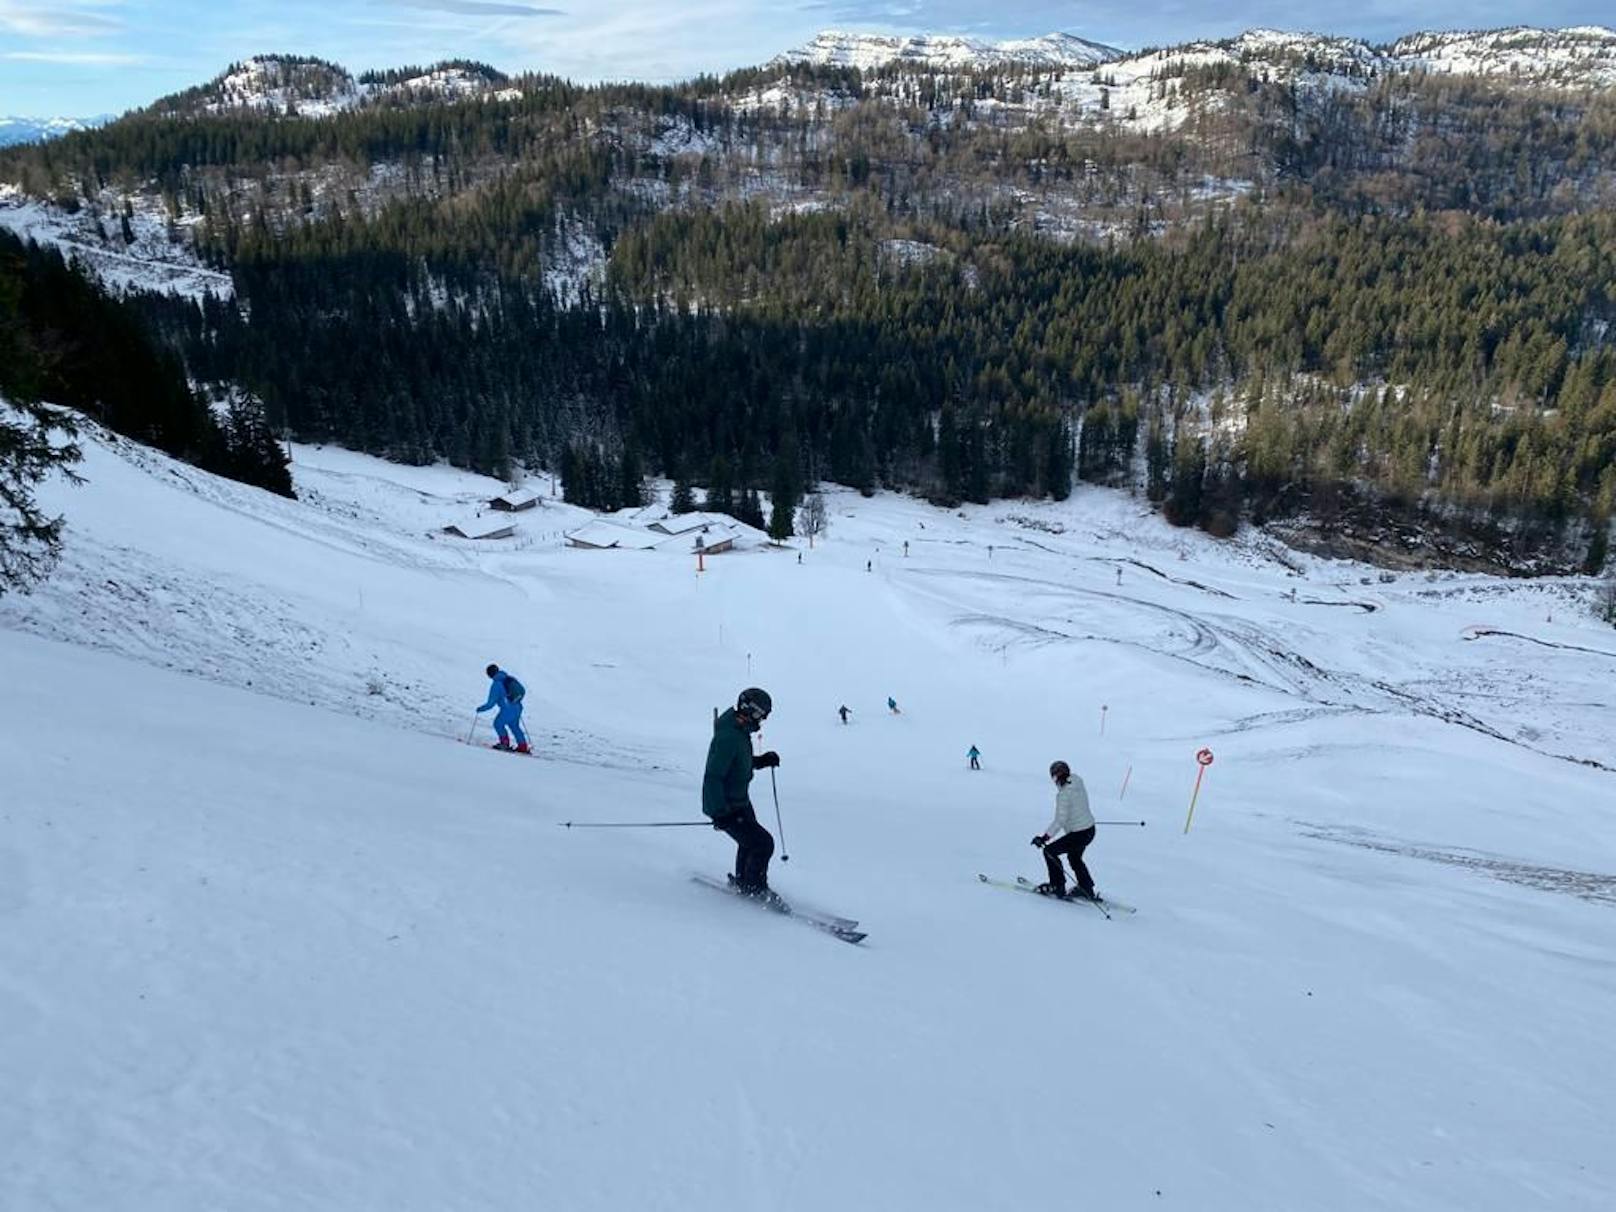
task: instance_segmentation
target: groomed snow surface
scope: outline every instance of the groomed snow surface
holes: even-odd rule
[[[62,568],[36,595],[0,599],[0,1208],[36,1210],[847,1209],[1606,1209],[1616,1184],[1616,1056],[1608,1042],[1616,974],[1616,775],[1576,759],[1611,763],[1616,635],[1587,612],[1587,583],[1400,576],[1286,556],[1256,536],[1227,546],[1167,528],[1124,494],[1082,490],[1068,503],[937,510],[904,498],[831,493],[831,531],[817,547],[714,556],[702,575],[682,553],[568,550],[559,535],[587,516],[546,498],[508,543],[464,543],[438,533],[504,486],[443,468],[406,469],[338,451],[297,450],[295,504],[221,481],[119,441],[90,437],[82,487],[45,494],[70,519]],[[871,938],[854,948],[690,882],[728,866],[731,844],[707,829],[567,831],[559,823],[699,819],[698,786],[713,710],[752,682],[770,689],[788,862],[773,867],[782,893],[861,919]],[[1089,857],[1102,891],[1141,907],[1131,918],[979,886],[975,873],[1040,875],[1030,839],[1051,815],[1046,765],[1062,756],[1086,779],[1098,817],[1150,823],[1103,827]],[[525,680],[536,761],[462,744],[493,659]],[[1201,746],[1216,753],[1188,836],[1183,819]],[[775,809],[764,777],[753,794],[771,829]]]

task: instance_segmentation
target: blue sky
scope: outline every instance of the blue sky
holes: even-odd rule
[[[1007,38],[1063,30],[1128,48],[1231,33],[1255,26],[1318,30],[1382,40],[1416,29],[1611,23],[1614,0],[1364,0],[1344,11],[1337,0],[1230,0],[1217,4],[1175,0],[772,0],[0,0],[0,114],[84,116],[127,109],[211,77],[232,61],[264,51],[315,54],[356,71],[457,57],[480,59],[509,72],[538,68],[583,80],[618,79],[667,80],[757,63],[827,27],[899,32],[946,31]]]

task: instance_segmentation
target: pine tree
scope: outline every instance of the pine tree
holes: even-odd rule
[[[59,555],[63,518],[49,518],[40,511],[33,493],[35,485],[54,472],[76,479],[70,468],[81,457],[77,445],[58,439],[75,435],[75,425],[65,413],[38,404],[34,395],[40,378],[39,355],[18,314],[23,282],[13,267],[0,259],[0,597],[10,590],[27,590],[47,575]]]
[[[747,488],[743,494],[735,515],[742,522],[759,530],[766,528],[760,497],[755,488]]]
[[[729,459],[722,452],[713,457],[705,506],[708,511],[737,516],[733,481]]]
[[[632,445],[625,443],[619,462],[618,477],[613,507],[618,508],[643,506],[645,502],[644,477],[638,453]]]

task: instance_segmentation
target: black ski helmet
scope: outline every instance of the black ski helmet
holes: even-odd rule
[[[491,678],[495,676],[499,671],[499,667],[495,664],[491,663],[487,667],[485,671],[487,676]]]
[[[1069,781],[1071,776],[1069,764],[1063,760],[1057,760],[1050,765],[1049,772],[1051,777],[1062,783]]]
[[[743,690],[738,697],[736,708],[737,714],[745,715],[760,723],[772,712],[772,700],[770,695],[762,689],[754,687]]]

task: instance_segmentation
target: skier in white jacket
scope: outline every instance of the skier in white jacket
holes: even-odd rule
[[[1096,830],[1083,781],[1073,775],[1066,761],[1055,761],[1050,768],[1050,775],[1057,788],[1055,814],[1051,824],[1031,842],[1043,851],[1049,876],[1048,882],[1037,887],[1039,892],[1063,898],[1067,896],[1065,875],[1060,860],[1064,854],[1070,863],[1078,886],[1074,896],[1099,901],[1092,878],[1083,860],[1083,853],[1095,837]]]

